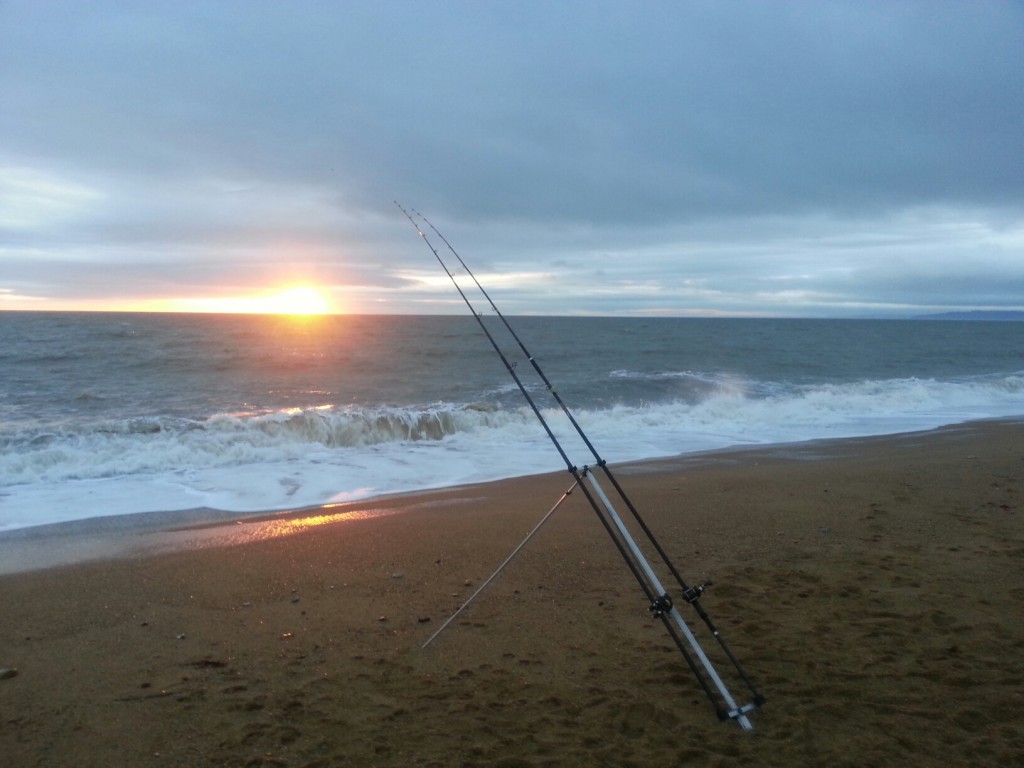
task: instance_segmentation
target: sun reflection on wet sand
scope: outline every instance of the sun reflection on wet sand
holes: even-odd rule
[[[278,539],[330,526],[400,514],[440,504],[447,506],[477,502],[479,497],[450,498],[446,489],[444,499],[432,498],[433,492],[427,491],[411,496],[402,494],[377,500],[378,506],[364,507],[359,504],[372,502],[337,502],[314,507],[236,517],[230,517],[225,513],[207,509],[210,516],[191,523],[181,521],[175,528],[172,520],[164,520],[162,524],[147,522],[141,515],[135,527],[129,526],[112,530],[83,531],[81,523],[69,526],[45,526],[24,531],[0,532],[0,575],[113,558],[140,557],[183,551],[236,546]],[[202,514],[202,509],[191,512]]]
[[[343,504],[328,504],[306,512],[287,512],[273,517],[241,518],[234,521],[163,531],[153,536],[158,540],[150,542],[146,548],[147,554],[154,550],[197,549],[211,547],[235,546],[251,543],[276,539],[333,524],[363,520],[396,514],[402,511],[399,506],[355,509],[333,512],[329,510],[349,505]]]
[[[397,513],[397,509],[381,508],[377,509],[361,509],[330,513],[326,512],[305,516],[283,519],[258,521],[260,522],[238,521],[241,525],[252,528],[248,533],[248,540],[260,540],[277,538],[294,534],[307,529],[319,527],[336,523],[367,519]],[[324,509],[342,505],[325,505]]]

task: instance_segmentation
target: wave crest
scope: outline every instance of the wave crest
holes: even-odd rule
[[[261,414],[217,414],[204,421],[177,419],[131,419],[63,430],[27,431],[0,438],[0,485],[102,478],[125,475],[230,466],[269,461],[310,459],[316,452],[426,441],[441,441],[454,435],[499,429],[513,423],[528,424],[532,416],[520,410],[499,410],[476,405],[463,408],[444,406],[419,409],[383,408],[327,408],[297,409]]]
[[[501,420],[497,412],[469,407],[462,409],[439,407],[419,410],[394,408],[350,409],[317,408],[305,410],[289,410],[250,418],[227,415],[218,415],[209,420],[207,429],[212,432],[239,435],[252,432],[253,439],[316,444],[328,447],[357,447],[407,441],[440,440],[459,432],[488,427]]]
[[[463,405],[443,404],[426,407],[324,407],[255,414],[219,414],[204,420],[164,418],[130,419],[62,429],[12,431],[0,436],[0,486],[145,475],[177,478],[192,471],[265,464],[369,466],[375,462],[407,463],[416,446],[442,445],[447,454],[480,465],[513,463],[539,451],[545,437],[528,406],[503,407],[477,402]],[[820,438],[910,431],[973,419],[1024,415],[1024,373],[949,380],[899,379],[796,385],[717,377],[699,393],[690,386],[683,397],[671,391],[661,399],[638,398],[573,410],[579,422],[610,461],[670,455],[746,443],[785,442]],[[541,410],[574,461],[590,461],[589,455],[576,455],[575,436],[556,407]],[[658,374],[668,380],[694,378],[692,374]]]

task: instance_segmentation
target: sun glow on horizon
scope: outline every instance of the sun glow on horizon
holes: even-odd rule
[[[266,301],[268,306],[267,312],[278,314],[296,314],[300,315],[323,314],[333,312],[334,308],[330,299],[319,290],[311,286],[305,285],[299,285],[285,290],[268,297]]]
[[[181,299],[173,302],[174,311],[241,314],[318,315],[334,313],[338,311],[333,301],[322,290],[306,284],[300,284],[262,296],[190,299]]]

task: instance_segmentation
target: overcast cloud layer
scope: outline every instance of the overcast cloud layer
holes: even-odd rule
[[[126,307],[152,300],[254,295],[287,283],[310,282],[328,289],[343,310],[379,312],[461,312],[458,297],[393,200],[424,211],[459,250],[506,312],[689,315],[891,316],[965,309],[1024,309],[1024,4],[1017,2],[592,2],[209,2],[0,0],[0,308]]]

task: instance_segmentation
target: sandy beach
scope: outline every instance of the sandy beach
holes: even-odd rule
[[[619,467],[617,475],[687,579],[714,582],[702,602],[768,701],[753,715],[754,733],[719,721],[582,496],[575,493],[489,588],[426,650],[419,647],[521,540],[572,481],[561,473],[139,537],[116,557],[0,576],[0,720],[0,764],[7,766],[502,766],[1004,766],[1024,764],[1024,520],[1024,423],[1007,421],[970,424],[931,432],[723,452]]]

